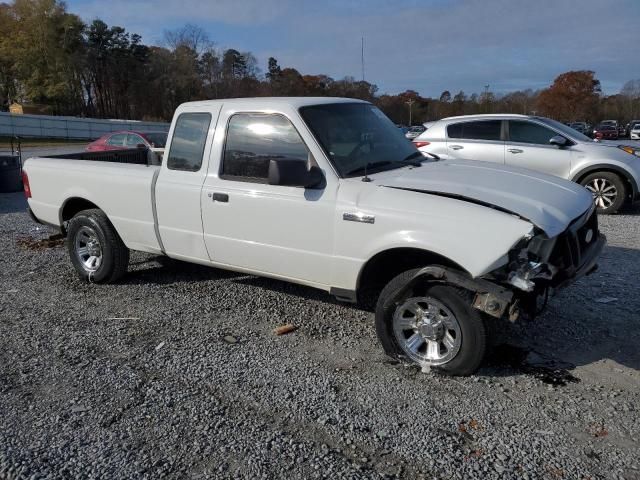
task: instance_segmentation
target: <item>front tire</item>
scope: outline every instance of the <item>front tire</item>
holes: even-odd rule
[[[376,309],[376,333],[386,353],[392,357],[408,360],[421,366],[429,366],[446,374],[464,376],[472,374],[481,366],[486,350],[486,335],[483,320],[479,312],[471,307],[471,293],[449,285],[420,283],[399,297],[397,293],[410,280],[417,270],[410,270],[395,277],[381,292]]]
[[[73,265],[81,279],[95,283],[111,283],[116,281],[126,273],[129,261],[129,251],[104,212],[98,209],[90,209],[79,212],[69,221],[67,229],[67,247]]]

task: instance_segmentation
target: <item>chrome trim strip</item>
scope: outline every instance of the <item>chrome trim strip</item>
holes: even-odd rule
[[[375,216],[371,215],[367,215],[360,212],[355,213],[351,213],[345,212],[343,215],[343,220],[363,223],[370,224],[375,224]]]

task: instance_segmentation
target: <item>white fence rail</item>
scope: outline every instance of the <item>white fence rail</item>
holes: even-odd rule
[[[107,133],[120,130],[149,131],[168,131],[170,123],[147,122],[127,120],[119,120],[97,119],[41,115],[15,114],[0,112],[0,137],[14,136],[36,138],[53,138],[87,140],[93,140]]]

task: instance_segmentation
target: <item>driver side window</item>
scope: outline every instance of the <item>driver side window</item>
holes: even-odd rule
[[[511,142],[545,145],[549,145],[549,140],[553,137],[558,135],[556,132],[541,125],[532,122],[524,121],[509,121],[509,137]]]
[[[223,157],[221,178],[231,180],[258,183],[267,183],[270,159],[277,158],[301,159],[307,161],[310,157],[307,147],[292,123],[285,116],[278,114],[240,113],[232,116],[229,120]]]

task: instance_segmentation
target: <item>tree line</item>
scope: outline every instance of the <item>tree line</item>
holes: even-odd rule
[[[396,123],[415,124],[448,116],[481,113],[516,113],[545,115],[563,121],[588,121],[593,123],[605,118],[626,121],[640,117],[640,79],[627,82],[619,94],[604,96],[593,71],[566,72],[558,76],[549,88],[535,91],[530,89],[503,94],[492,93],[488,87],[480,93],[444,92],[437,98],[424,97],[412,89],[398,94],[379,94],[375,84],[347,76],[339,80],[323,75],[303,74],[294,68],[281,66],[275,58],[269,58],[264,74],[252,52],[218,48],[202,28],[192,25],[165,32],[163,46],[144,45],[140,36],[118,26],[110,26],[98,18],[87,25],[76,15],[67,11],[65,4],[58,0],[15,0],[0,5],[0,110],[7,110],[12,102],[43,105],[53,114],[106,118],[122,118],[167,121],[180,103],[194,100],[257,96],[334,96],[358,98],[374,102]]]

